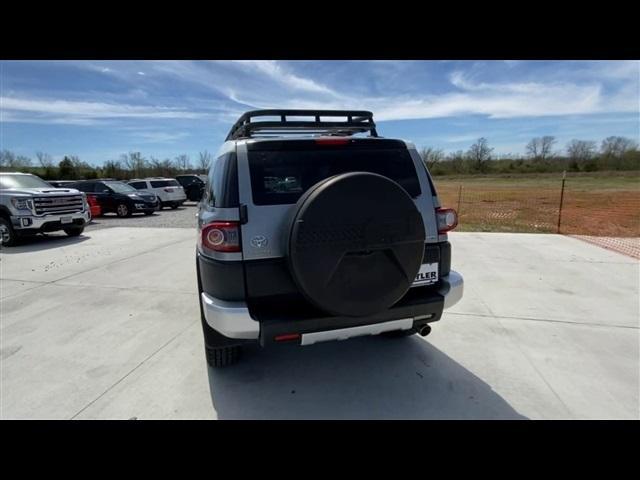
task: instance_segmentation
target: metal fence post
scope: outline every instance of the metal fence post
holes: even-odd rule
[[[563,203],[564,191],[565,187],[566,173],[566,169],[563,173],[561,191],[558,216],[557,232],[559,235],[560,231],[561,223],[561,218]]]
[[[458,201],[457,208],[457,212],[458,218],[460,218],[461,210],[460,211],[461,206],[462,188],[462,184],[460,184],[459,189]]]

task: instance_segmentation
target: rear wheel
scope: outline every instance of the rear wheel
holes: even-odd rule
[[[206,348],[206,356],[207,362],[211,367],[218,368],[232,365],[238,362],[241,352],[241,346],[228,346],[230,347],[214,348]]]
[[[124,203],[120,203],[119,205],[118,203],[116,210],[117,216],[122,218],[125,217],[129,217],[133,214],[132,213],[129,207]]]
[[[0,246],[4,247],[15,246],[18,238],[16,233],[11,224],[10,220],[4,218],[0,218]]]
[[[64,232],[69,236],[73,237],[78,236],[82,234],[84,230],[84,227],[70,227],[68,228],[64,228]]]
[[[241,356],[242,348],[238,341],[225,337],[209,326],[205,318],[201,300],[199,299],[200,312],[205,344],[206,358],[208,365],[215,368],[225,367],[237,363]],[[198,260],[196,258],[196,268],[199,297],[202,292],[202,285]]]

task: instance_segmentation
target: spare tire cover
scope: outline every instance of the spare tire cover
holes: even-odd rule
[[[288,262],[293,279],[302,293],[312,304],[333,315],[364,316],[379,312],[391,306],[404,296],[418,273],[424,253],[425,230],[422,218],[412,199],[401,186],[387,177],[367,172],[351,172],[329,178],[313,186],[298,200],[291,224],[288,246]]]

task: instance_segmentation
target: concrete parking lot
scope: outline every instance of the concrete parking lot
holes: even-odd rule
[[[0,253],[1,374],[0,417],[4,419],[300,419],[639,419],[639,261],[572,238],[554,235],[482,233],[452,233],[453,267],[465,275],[465,298],[434,325],[431,336],[396,339],[373,337],[301,347],[270,350],[248,348],[241,364],[221,371],[206,368],[196,291],[194,252],[196,236],[195,228],[121,227],[101,228],[96,224],[75,240],[60,234],[38,239]]]

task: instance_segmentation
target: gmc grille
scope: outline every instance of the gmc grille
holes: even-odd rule
[[[62,196],[35,197],[33,200],[35,213],[36,215],[51,214],[75,213],[83,211],[83,200],[82,195],[66,195]]]

